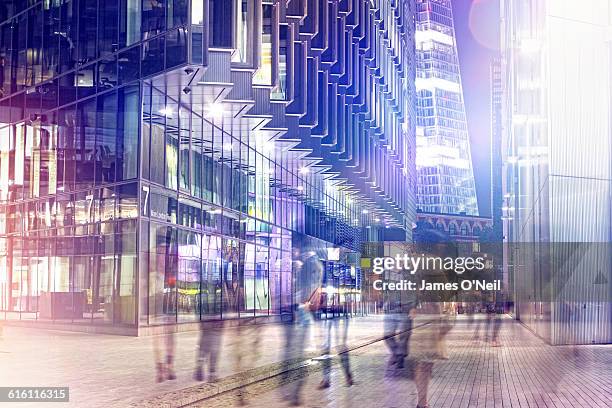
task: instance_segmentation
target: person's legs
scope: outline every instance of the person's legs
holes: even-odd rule
[[[432,373],[433,363],[425,362],[418,362],[415,366],[415,381],[417,390],[418,400],[418,407],[422,408],[424,407],[428,407],[428,388]]]
[[[168,379],[173,381],[176,377],[173,366],[174,362],[175,344],[175,334],[173,326],[167,326],[165,335],[166,351],[166,374]]]
[[[204,335],[205,337],[204,331],[202,327],[200,327],[199,338],[197,347],[196,358],[196,365],[193,376],[194,380],[199,381],[203,381],[204,379],[203,367],[205,356],[205,340]]]
[[[323,378],[318,388],[326,388],[330,386],[331,364],[331,347],[332,333],[333,326],[337,326],[337,319],[333,318],[331,319],[326,319],[324,323],[324,338],[321,350],[322,358],[323,358],[322,363]]]
[[[291,382],[291,363],[303,357],[305,343],[309,333],[310,323],[305,311],[299,309],[295,311],[293,323],[284,324],[285,343],[284,360],[284,369],[281,375],[281,381],[283,384]],[[301,391],[304,381],[301,375],[299,379],[288,385],[288,393],[284,397],[289,400],[290,404],[296,406],[300,405]]]
[[[402,317],[401,323],[399,326],[399,332],[396,350],[396,361],[398,368],[403,368],[405,359],[408,354],[409,339],[411,334],[412,324],[412,318],[408,315]]]
[[[311,326],[309,320],[303,320],[298,324],[297,331],[294,338],[294,345],[299,352],[298,353],[300,359],[304,357],[304,349],[306,341],[309,335],[309,331],[311,330]],[[295,382],[295,386],[293,396],[291,403],[295,405],[300,405],[301,391],[305,382],[305,376],[299,376],[299,379]]]
[[[165,380],[164,371],[164,364],[163,347],[162,343],[164,339],[162,334],[163,326],[158,326],[153,329],[153,344],[154,360],[156,368],[156,382],[162,382]]]
[[[345,318],[339,323],[342,325],[340,331],[339,350],[341,362],[345,376],[346,382],[348,386],[353,386],[353,378],[352,373],[350,367],[350,354],[348,346],[348,338],[349,318]]]
[[[212,331],[208,333],[210,337],[209,342],[208,360],[209,368],[208,366],[209,374],[208,382],[215,382],[217,379],[217,369],[218,357],[220,352],[222,332],[220,331]]]
[[[398,323],[397,316],[393,315],[386,315],[384,321],[384,331],[385,343],[389,349],[391,356],[389,361],[389,365],[394,365],[397,361],[397,357],[399,345],[395,337],[396,332],[398,327]]]
[[[497,347],[499,345],[498,340],[499,331],[502,323],[501,318],[499,315],[495,315],[493,325],[492,341],[492,345],[493,347]]]

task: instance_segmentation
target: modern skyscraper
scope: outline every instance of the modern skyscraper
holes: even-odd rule
[[[393,0],[321,2],[282,0],[120,0],[4,1],[0,5],[0,308],[2,317],[134,333],[167,321],[182,323],[258,316],[275,318],[290,309],[316,286],[331,288],[335,304],[360,297],[359,251],[363,240],[376,239],[385,229],[405,229],[408,236],[415,217],[414,2]]]
[[[506,236],[509,244],[508,261],[514,288],[515,316],[541,337],[552,344],[612,343],[612,303],[610,297],[612,290],[612,109],[612,49],[610,39],[612,28],[612,8],[608,0],[592,0],[577,2],[506,0],[501,2],[503,67],[504,190],[507,199]]]
[[[417,0],[417,27],[415,37],[416,41],[417,73],[416,85],[417,93],[417,136],[418,208],[425,212],[438,213],[478,215],[478,209],[472,165],[470,147],[454,26],[451,0]]]

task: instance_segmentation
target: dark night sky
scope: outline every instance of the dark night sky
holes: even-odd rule
[[[491,58],[499,47],[499,19],[498,0],[453,0],[454,21],[458,47],[467,117],[480,216],[490,216],[490,192],[491,188],[490,169],[490,97],[489,66]]]

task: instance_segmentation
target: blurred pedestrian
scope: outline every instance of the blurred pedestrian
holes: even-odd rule
[[[218,380],[217,372],[217,366],[221,343],[223,333],[221,329],[214,329],[211,327],[205,327],[204,323],[201,323],[196,355],[196,363],[193,376],[193,380],[200,381],[214,382]],[[206,367],[209,375],[205,376]]]
[[[235,360],[235,372],[239,374],[246,370],[256,367],[259,359],[261,348],[261,328],[256,326],[256,322],[254,317],[248,318],[241,318],[240,323],[237,329],[235,346],[233,351]],[[240,405],[247,405],[248,403],[245,393],[240,389],[238,395]]]
[[[318,388],[322,389],[330,387],[331,383],[331,365],[332,359],[331,355],[332,340],[336,344],[347,386],[353,386],[353,375],[350,368],[350,357],[347,342],[349,326],[349,318],[346,315],[327,319],[324,323],[325,335],[322,346],[323,362],[323,378]]]
[[[284,357],[284,365],[281,377],[282,383],[292,382],[291,373],[294,368],[294,364],[304,361],[306,352],[305,347],[313,327],[314,315],[320,308],[322,302],[320,285],[323,275],[323,266],[315,251],[304,249],[296,258],[294,262],[294,268],[297,278],[294,298],[295,302],[292,307],[291,323],[284,325],[285,338]],[[300,374],[297,379],[288,386],[288,393],[284,396],[292,406],[299,406],[301,402],[301,391],[306,377]]]
[[[412,318],[409,311],[414,307],[414,302],[400,304],[396,302],[388,302],[385,312],[384,319],[384,334],[385,342],[391,354],[388,365],[390,367],[403,368],[405,359],[408,354],[409,341],[413,324]]]
[[[159,289],[153,288],[152,295],[155,314],[158,325],[153,328],[153,344],[156,369],[156,382],[176,379],[174,368],[176,317],[176,277],[178,265],[177,251],[173,246],[176,242],[172,234],[172,230],[168,229],[164,235],[157,237],[159,244],[156,248],[155,263],[153,267],[157,274],[155,282],[162,284]]]

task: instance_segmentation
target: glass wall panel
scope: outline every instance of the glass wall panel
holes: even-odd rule
[[[158,113],[165,108],[165,96],[155,88],[152,89],[151,116],[150,159],[151,163],[158,164],[150,167],[150,180],[163,186],[165,178],[165,166],[161,165],[165,162],[165,116]]]
[[[95,59],[97,55],[96,44],[97,46],[97,17],[98,7],[97,0],[79,0],[78,18],[79,22],[78,27],[79,36],[78,37],[78,60],[80,64],[84,64]]]
[[[204,235],[202,239],[202,277],[200,301],[201,309],[201,320],[216,319],[221,318],[222,300],[222,288],[221,271],[222,267],[221,238],[214,236]]]
[[[119,43],[120,47],[128,46],[140,40],[141,32],[141,4],[142,0],[119,0],[120,5],[119,16]]]
[[[140,78],[140,60],[141,50],[140,46],[136,46],[119,53],[118,60],[118,84],[125,84]]]
[[[115,160],[117,155],[115,137],[117,130],[117,116],[118,112],[117,105],[117,96],[116,92],[112,92],[97,97],[97,121],[96,138],[95,161],[95,169],[96,173],[95,182],[97,184],[114,182],[117,169]]]
[[[209,29],[210,43],[211,47],[230,48],[232,47],[232,32],[227,28],[232,26],[232,18],[234,0],[209,0]]]
[[[93,186],[95,163],[95,141],[96,119],[96,103],[95,99],[90,99],[77,105],[75,125],[74,149],[76,169],[75,178],[75,188],[81,189]]]
[[[94,265],[91,255],[93,247],[91,239],[86,240],[82,239],[79,246],[74,248],[78,253],[71,257],[71,267],[73,279],[71,283],[72,290],[74,294],[73,305],[75,312],[73,320],[78,323],[91,323],[93,315],[93,298],[92,273]],[[82,313],[77,313],[78,309],[82,309]]]
[[[138,287],[139,297],[138,308],[139,316],[138,323],[145,326],[149,324],[149,280],[150,268],[149,264],[150,250],[150,246],[149,242],[150,236],[150,226],[149,221],[141,220],[139,230],[139,246],[140,250],[139,255],[139,264]]]
[[[114,298],[115,302],[115,323],[135,325],[136,313],[136,241],[136,219],[119,222],[116,226],[117,233],[115,242],[117,257],[116,284]]]
[[[41,82],[42,78],[42,69],[43,45],[42,41],[43,27],[43,15],[41,5],[40,5],[31,9],[27,13],[27,23],[28,27],[27,32],[27,47],[28,47],[26,75],[26,85],[29,86],[35,85]]]
[[[166,187],[176,190],[178,186],[179,170],[179,137],[180,133],[178,116],[179,114],[178,107],[178,103],[168,98],[167,97],[165,107],[160,111],[166,118],[165,139],[165,144],[166,148],[165,152],[166,174]]]
[[[256,315],[268,315],[270,307],[269,284],[269,248],[265,246],[256,246],[253,282],[253,308]]]
[[[262,24],[261,45],[260,66],[253,78],[253,82],[256,84],[267,85],[273,85],[273,47],[277,44],[273,44],[274,40],[274,34],[276,21],[275,20],[275,6],[270,4],[264,4],[262,7]]]
[[[141,71],[143,78],[159,72],[164,69],[165,53],[165,39],[163,35],[142,43]]]
[[[174,27],[180,26],[184,26],[187,22],[189,4],[189,0],[167,0],[167,23],[169,28]]]
[[[197,304],[200,288],[201,248],[201,236],[193,232],[183,230],[179,230],[178,237],[178,262],[177,289],[178,321],[181,322],[199,320],[199,312]]]
[[[142,5],[142,24],[141,26],[143,39],[151,38],[165,30],[166,26],[165,21],[165,6],[167,1],[173,1],[171,0],[143,0]]]
[[[238,317],[238,309],[241,301],[240,290],[241,281],[239,274],[239,250],[238,241],[231,239],[222,238],[222,246],[221,250],[222,254],[221,264],[222,296],[222,317],[226,319]]]
[[[189,110],[181,107],[179,111],[179,126],[180,128],[178,133],[179,155],[179,164],[180,168],[179,175],[179,185],[182,190],[190,191],[189,173],[190,167],[190,152],[191,148],[190,133],[190,117]]]
[[[234,35],[235,41],[235,46],[236,50],[232,56],[232,62],[247,63],[252,62],[253,42],[253,32],[251,27],[254,25],[254,7],[253,0],[231,0],[234,2],[235,12],[234,11],[235,21],[233,26],[235,31]],[[227,0],[227,4],[231,2]]]
[[[59,6],[59,20],[60,28],[57,33],[59,44],[59,72],[62,73],[75,68],[78,56],[76,47],[78,39],[77,23],[78,13],[78,0],[64,0]]]
[[[140,117],[140,89],[138,85],[134,85],[123,88],[118,91],[118,98],[117,103],[118,111],[116,137],[116,180],[119,181],[136,178],[137,174],[138,150],[138,125],[139,121],[134,119]]]
[[[112,324],[114,316],[113,298],[114,292],[114,284],[117,262],[117,256],[115,252],[115,237],[112,223],[102,223],[98,226],[100,229],[100,235],[96,246],[97,252],[95,256],[95,264],[93,272],[93,318],[94,324]]]
[[[166,52],[165,56],[166,58],[165,64],[166,68],[171,68],[186,62],[187,60],[187,32],[185,28],[179,28],[168,32],[165,36]]]
[[[150,324],[163,324],[176,322],[176,307],[177,297],[176,286],[178,261],[177,252],[177,229],[153,223],[151,224],[149,268],[149,300]]]
[[[98,55],[103,56],[117,51],[119,46],[118,42],[119,26],[119,7],[118,0],[105,0],[103,6],[104,7],[98,7]]]

